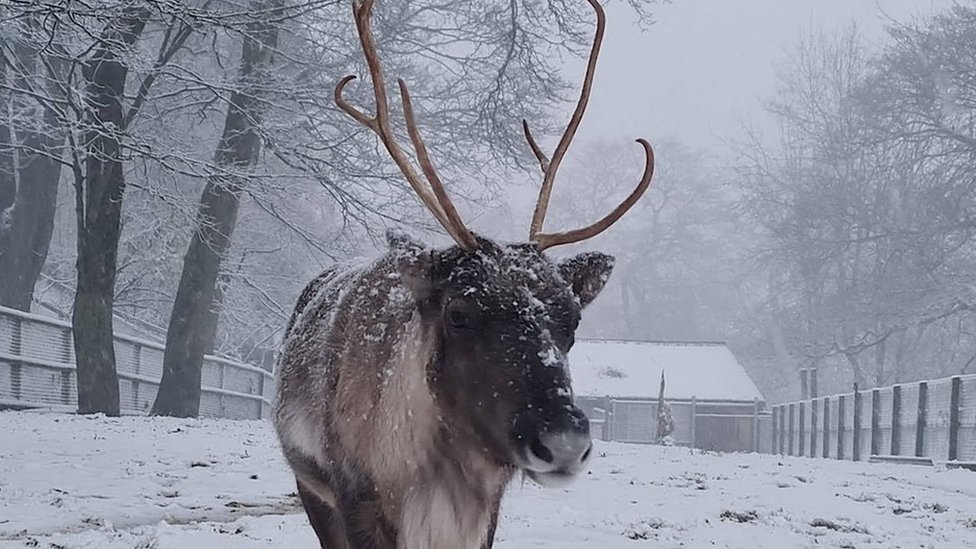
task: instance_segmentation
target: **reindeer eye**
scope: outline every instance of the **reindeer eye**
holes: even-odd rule
[[[473,328],[475,323],[475,317],[474,313],[467,304],[460,302],[453,302],[448,305],[446,313],[446,319],[447,323],[452,329],[459,330],[467,330]]]
[[[448,319],[450,324],[453,328],[461,329],[470,328],[470,320],[467,315],[462,312],[458,310],[451,310],[448,315]]]

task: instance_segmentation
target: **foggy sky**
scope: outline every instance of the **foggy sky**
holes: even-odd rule
[[[673,137],[700,149],[718,149],[723,138],[734,137],[744,119],[753,122],[762,117],[760,99],[774,93],[775,67],[805,30],[821,28],[829,32],[856,21],[870,44],[878,44],[891,17],[901,22],[952,5],[952,0],[677,0],[654,8],[656,24],[642,32],[631,9],[621,2],[611,2],[607,8],[608,27],[588,113],[580,131],[581,139],[604,137],[616,140],[645,136],[653,141]],[[576,84],[581,80],[582,60],[567,64],[566,77]]]

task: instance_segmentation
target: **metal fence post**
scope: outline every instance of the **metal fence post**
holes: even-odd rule
[[[778,453],[781,455],[785,455],[786,449],[786,435],[787,431],[786,424],[786,407],[783,405],[779,405],[779,418]]]
[[[881,430],[880,419],[880,411],[881,397],[879,389],[872,389],[872,406],[871,429],[871,455],[879,455],[880,451]]]
[[[860,439],[862,423],[862,400],[858,384],[855,382],[854,387],[853,433],[852,452],[852,460],[859,461],[861,457]]]
[[[822,454],[822,458],[830,458],[830,397],[824,397],[822,402],[823,412],[823,421],[822,425],[823,429]]]
[[[818,423],[819,419],[818,410],[818,400],[815,396],[810,402],[811,421],[810,426],[811,431],[810,436],[810,440],[809,457],[817,457],[816,447],[818,438]]]
[[[901,438],[900,418],[901,416],[901,395],[902,389],[901,385],[895,385],[893,388],[892,411],[891,430],[891,443],[890,454],[896,456],[900,454]]]
[[[695,396],[692,396],[691,402],[690,421],[690,445],[691,449],[695,449],[696,439],[697,408],[697,401]]]
[[[949,418],[949,438],[948,461],[958,461],[958,439],[960,424],[961,385],[962,381],[961,377],[956,376],[951,379],[951,388]]]
[[[924,443],[927,418],[928,386],[928,382],[919,382],[918,406],[917,410],[916,423],[915,457],[924,457]]]
[[[838,415],[837,422],[838,426],[837,433],[837,460],[843,460],[845,455],[844,448],[845,420],[845,407],[846,395],[838,395]]]
[[[264,419],[264,408],[265,404],[264,399],[264,394],[265,376],[262,374],[260,374],[258,380],[258,393],[261,397],[258,401],[258,415],[257,419]]]
[[[754,398],[753,407],[752,430],[752,451],[758,453],[760,450],[760,436],[759,429],[760,425],[759,420],[760,406],[758,398]]]
[[[615,426],[616,418],[616,400],[611,398],[610,403],[610,415],[611,423],[610,434],[611,440],[615,440],[616,434],[616,424]]]
[[[612,425],[611,410],[611,401],[609,395],[605,395],[603,398],[604,422],[603,427],[603,440],[608,441],[612,441],[611,430]]]
[[[771,454],[778,454],[778,440],[779,418],[779,406],[773,406],[772,411],[772,426],[770,435],[771,437]]]
[[[798,435],[799,433],[798,442],[798,456],[806,456],[806,450],[805,446],[806,442],[806,402],[802,401],[798,404]]]
[[[794,456],[794,435],[795,413],[795,404],[791,403],[788,409],[789,420],[788,427],[788,451],[787,455]]]

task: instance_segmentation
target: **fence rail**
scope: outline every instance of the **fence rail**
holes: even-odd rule
[[[976,462],[976,374],[897,385],[848,393],[793,402],[772,406],[772,453],[859,461],[907,458],[926,458],[935,462]]]
[[[41,407],[70,410],[77,409],[77,390],[72,333],[70,323],[0,307],[0,407]],[[252,419],[268,417],[275,384],[271,373],[257,367],[219,357],[206,356],[203,363],[200,414],[205,417]],[[117,333],[114,338],[117,370],[119,375],[121,409],[126,415],[147,413],[155,398],[162,372],[164,345]]]

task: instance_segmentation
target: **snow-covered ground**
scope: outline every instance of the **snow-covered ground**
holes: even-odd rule
[[[845,463],[755,455],[717,455],[680,449],[599,443],[590,473],[568,489],[546,490],[518,481],[507,494],[496,548],[694,548],[715,547],[765,549],[813,547],[866,548],[976,548],[976,473],[905,466]],[[0,412],[0,547],[189,549],[216,548],[318,547],[295,498],[293,481],[280,457],[270,425],[264,422],[138,418],[108,419],[49,414]]]

